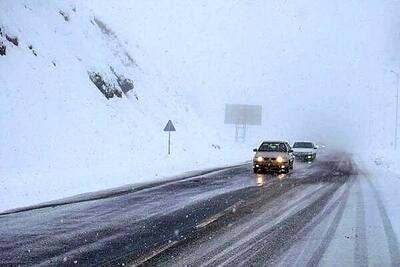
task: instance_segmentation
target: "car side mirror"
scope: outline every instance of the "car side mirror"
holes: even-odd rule
[[[294,152],[291,148],[289,151],[289,153],[293,153]]]
[[[254,147],[253,152],[258,152],[258,150],[259,149],[255,148]]]
[[[317,149],[317,147],[314,147],[314,149]]]

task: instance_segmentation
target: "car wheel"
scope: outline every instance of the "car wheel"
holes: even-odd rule
[[[256,168],[253,168],[254,175],[255,174],[256,174],[260,171]]]
[[[290,169],[290,167],[286,167],[284,170],[285,175],[286,174],[289,173]]]

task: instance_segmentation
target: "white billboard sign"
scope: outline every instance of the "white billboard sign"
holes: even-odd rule
[[[255,105],[233,104],[225,104],[225,124],[246,125],[262,125],[262,105]]]

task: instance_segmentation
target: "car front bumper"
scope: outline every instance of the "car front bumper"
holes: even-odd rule
[[[269,161],[271,162],[265,161],[260,162],[258,161],[253,161],[253,169],[268,170],[284,170],[285,168],[289,168],[289,162],[283,162],[279,163],[275,161]]]
[[[316,158],[316,154],[304,154],[300,153],[296,154],[295,152],[294,156],[296,160],[307,161],[311,161],[315,159]]]

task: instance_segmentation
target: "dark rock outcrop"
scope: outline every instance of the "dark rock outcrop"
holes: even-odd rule
[[[6,54],[6,47],[1,41],[0,43],[0,56],[5,56]]]
[[[126,77],[120,76],[122,77],[118,77],[117,82],[121,89],[124,94],[125,92],[125,94],[134,88],[133,81],[130,79],[124,78]]]
[[[62,17],[63,15],[64,20],[67,22],[70,20],[69,15],[65,12],[61,10],[60,9],[59,13]]]
[[[7,40],[8,41],[15,45],[16,46],[18,46],[19,42],[18,43],[18,38],[13,36],[11,36],[7,34],[5,35]]]
[[[37,55],[37,54],[33,48],[32,44],[31,46],[30,44],[28,47],[32,52],[36,57]]]
[[[118,97],[122,97],[122,92],[116,88],[115,87],[115,86],[110,83],[106,82],[102,76],[98,73],[94,72],[88,72],[89,77],[90,79],[103,95],[108,99],[113,98],[114,96]]]
[[[130,91],[134,89],[134,85],[133,80],[130,79],[123,76],[123,75],[116,73],[116,72],[113,67],[110,66],[110,69],[114,75],[117,79],[117,81],[118,85],[124,94],[125,94]]]
[[[101,31],[102,33],[110,37],[116,38],[116,36],[114,32],[109,28],[108,27],[104,22],[99,19],[95,17],[94,16],[94,21]]]

